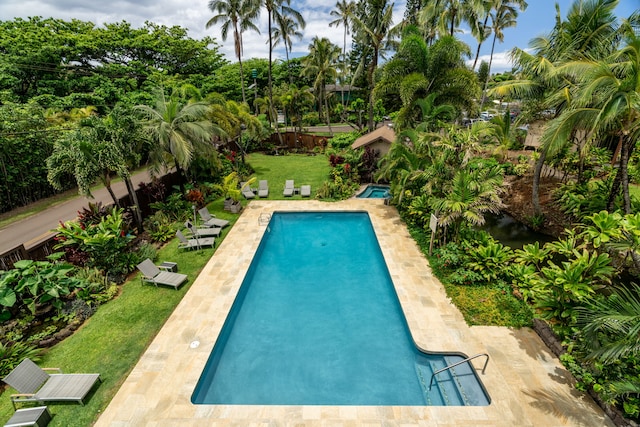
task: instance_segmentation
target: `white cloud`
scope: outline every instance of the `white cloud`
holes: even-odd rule
[[[509,51],[504,51],[500,52],[494,52],[493,57],[491,64],[491,74],[500,73],[508,71],[511,71],[512,67],[511,61],[509,57]],[[490,55],[480,55],[478,61],[478,65],[476,65],[476,72],[482,60],[489,63],[490,59]],[[473,64],[473,59],[467,61],[467,65],[472,66]]]

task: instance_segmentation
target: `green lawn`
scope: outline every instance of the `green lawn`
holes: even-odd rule
[[[273,156],[256,153],[246,156],[247,163],[254,169],[256,181],[251,187],[257,188],[259,180],[267,179],[269,186],[269,195],[268,199],[275,200],[284,199],[283,191],[286,180],[294,180],[295,187],[299,187],[302,185],[311,185],[313,195],[327,178],[328,179],[331,168],[327,158],[323,155],[317,155],[313,156],[305,155],[295,155]],[[300,199],[301,195],[294,195],[293,199]]]
[[[115,394],[141,356],[215,251],[209,248],[198,251],[183,251],[177,249],[177,240],[175,239],[159,251],[158,261],[173,261],[178,263],[179,271],[188,275],[189,281],[177,291],[172,288],[156,287],[141,284],[137,273],[133,273],[123,286],[121,294],[115,299],[100,307],[94,315],[72,336],[48,350],[38,364],[43,367],[60,367],[66,373],[96,372],[101,374],[103,381],[87,399],[85,405],[56,403],[48,404],[54,416],[50,426],[87,426],[93,423]],[[269,199],[283,199],[282,191],[286,179],[295,179],[296,186],[310,184],[314,192],[328,176],[330,168],[325,155],[305,156],[301,155],[271,156],[252,154],[247,159],[255,170],[257,179],[268,179],[270,187]],[[207,205],[212,214],[231,221],[231,225],[224,230],[216,245],[223,240],[238,216],[224,211],[222,198]],[[0,421],[7,421],[13,413],[9,395],[16,392],[9,388],[0,395]]]

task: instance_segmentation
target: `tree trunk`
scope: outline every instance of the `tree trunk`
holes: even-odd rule
[[[323,86],[323,96],[325,105],[325,109],[327,125],[329,130],[329,132],[333,137],[333,133],[330,122],[330,115],[326,93],[326,91]]]
[[[119,201],[114,192],[111,185],[111,180],[108,170],[100,179],[110,195],[116,207],[120,207]]]
[[[474,72],[475,70],[479,56],[480,50],[482,45],[482,41],[479,41],[472,69]],[[483,23],[483,32],[486,28],[486,25],[488,21],[489,16],[488,12]]]
[[[546,159],[546,150],[541,150],[539,158],[535,165],[533,178],[532,189],[532,202],[534,210],[534,215],[538,216],[542,214],[539,198],[539,187],[542,170]]]
[[[133,211],[136,224],[138,232],[141,233],[144,231],[143,225],[143,221],[141,209],[137,195],[132,182],[130,176],[123,177],[123,178],[132,203],[134,208]]]
[[[485,104],[486,98],[486,92],[488,84],[491,74],[492,59],[494,52],[496,37],[495,32],[494,34],[490,58],[486,80],[484,85],[482,94],[481,105]]]
[[[633,144],[630,143],[629,138],[624,138],[621,153],[620,172],[621,170],[621,181],[623,193],[624,210],[625,214],[631,214],[631,209],[629,188],[628,164],[633,148]]]

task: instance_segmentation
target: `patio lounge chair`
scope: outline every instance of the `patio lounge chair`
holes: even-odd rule
[[[48,368],[42,369],[29,359],[27,357],[2,380],[21,393],[10,396],[14,409],[16,402],[26,402],[75,401],[81,404],[96,382],[101,381],[100,374],[63,374],[59,368]],[[46,370],[53,370],[59,373],[49,374]]]
[[[294,190],[294,180],[286,180],[284,189],[283,194],[284,196],[289,197],[293,196]]]
[[[209,227],[218,227],[223,228],[228,225],[229,225],[229,221],[223,219],[217,218],[210,214],[206,206],[198,211],[200,216],[204,222],[204,226]]]
[[[181,249],[199,249],[204,246],[208,246],[215,247],[215,237],[205,237],[201,238],[195,237],[191,239],[187,239],[182,232],[178,230],[176,233],[176,235],[180,241],[178,248]]]
[[[302,185],[300,188],[300,193],[302,197],[310,197],[311,195],[311,186],[309,185]]]
[[[246,199],[252,199],[256,197],[256,195],[252,188],[245,182],[243,182],[239,185],[241,185],[241,191],[243,195]]]
[[[262,198],[268,197],[269,191],[268,185],[268,181],[266,180],[260,180],[259,183],[258,191],[258,195],[261,199]]]
[[[157,266],[148,258],[136,266],[141,273],[141,279],[142,283],[153,283],[156,287],[159,285],[164,285],[171,286],[178,290],[179,286],[187,280],[187,275],[168,271],[161,270],[162,266]]]
[[[184,224],[187,229],[188,229],[192,236],[199,238],[204,237],[218,237],[220,234],[222,229],[219,227],[201,227],[199,228],[194,226],[190,221],[186,221]]]

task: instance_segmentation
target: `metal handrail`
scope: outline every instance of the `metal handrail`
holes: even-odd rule
[[[484,375],[489,359],[489,355],[486,353],[481,353],[467,358],[463,360],[447,366],[438,370],[432,374],[429,386],[429,391],[431,391],[433,380],[437,374],[450,369],[457,366],[476,358],[482,356],[486,356],[486,360],[484,365],[482,369],[482,374]]]

